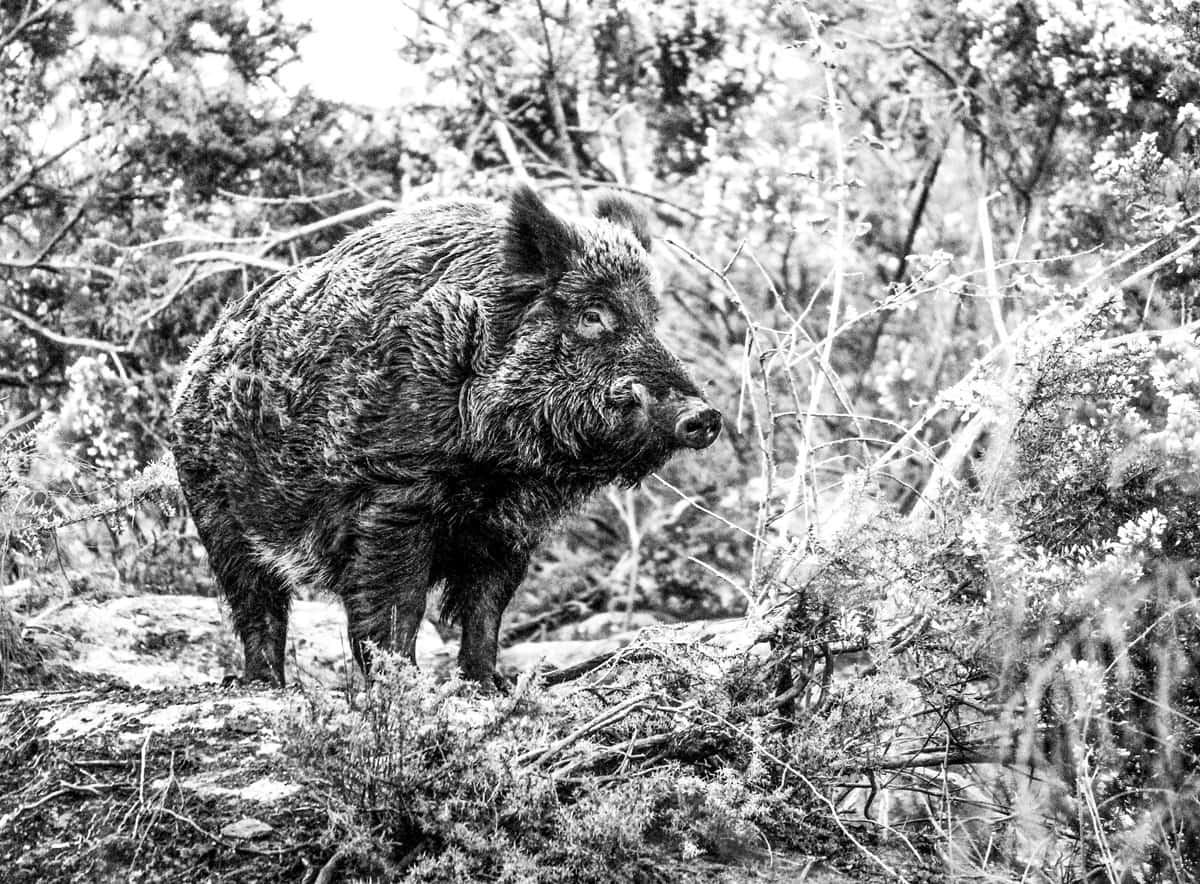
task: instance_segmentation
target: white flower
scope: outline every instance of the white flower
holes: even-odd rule
[[[1114,83],[1110,88],[1106,96],[1106,104],[1108,108],[1123,114],[1127,112],[1131,101],[1131,94],[1130,89],[1127,83]]]
[[[1074,700],[1072,713],[1076,720],[1086,719],[1095,711],[1101,708],[1104,697],[1104,670],[1100,665],[1092,661],[1078,660],[1070,660],[1063,664],[1062,673]]]
[[[1055,56],[1050,61],[1050,68],[1054,84],[1056,88],[1062,89],[1066,87],[1071,70],[1070,65],[1067,60],[1061,57]]]
[[[1193,135],[1200,129],[1200,109],[1193,103],[1189,102],[1178,109],[1176,121],[1182,130],[1188,134]]]

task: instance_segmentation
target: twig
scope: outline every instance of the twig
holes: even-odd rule
[[[275,850],[265,850],[228,841],[223,838],[208,831],[203,828],[188,817],[184,815],[165,807],[161,807],[157,810],[177,820],[186,824],[212,842],[228,849],[263,856],[281,856],[297,851],[297,844]]]
[[[0,439],[28,424],[40,418],[44,411],[44,407],[39,407],[26,414],[12,420],[0,426]]]
[[[46,16],[57,6],[61,4],[62,0],[48,0],[38,8],[32,8],[32,3],[27,6],[28,12],[16,22],[10,31],[0,36],[0,52],[18,38],[22,31]]]
[[[1108,338],[1097,339],[1083,344],[1078,349],[1083,352],[1101,352],[1127,345],[1150,341],[1155,341],[1160,344],[1177,343],[1194,343],[1196,336],[1200,331],[1200,320],[1196,320],[1177,327],[1160,330],[1148,329]]]
[[[334,853],[322,866],[313,884],[331,884],[335,879],[338,867],[350,852],[349,845],[341,845]]]
[[[85,133],[71,141],[63,148],[33,164],[23,173],[8,184],[0,189],[0,205],[12,196],[31,183],[41,171],[52,165],[72,150],[95,136],[94,133]],[[0,41],[1,47],[4,41]]]
[[[836,83],[833,72],[836,66],[832,53],[821,37],[817,20],[809,9],[802,7],[814,41],[817,45],[823,70],[826,93],[826,107],[832,126],[835,172],[836,207],[834,252],[827,332],[820,354],[820,365],[829,367],[844,293],[846,253],[846,229],[847,221],[846,192],[848,185],[847,167]],[[824,369],[811,383],[807,408],[792,481],[789,485],[784,506],[786,512],[796,512],[798,502],[803,498],[806,510],[815,507],[816,501],[810,489],[806,495],[805,487],[810,475],[810,455],[816,422],[810,413],[817,410],[828,377]],[[785,534],[791,533],[787,520],[779,519],[779,530]]]
[[[690,554],[687,559],[703,568],[738,591],[746,601],[748,606],[747,611],[754,611],[757,601],[750,589],[734,578],[712,565]]]
[[[24,312],[0,303],[0,313],[7,315],[34,334],[48,341],[67,347],[76,347],[114,354],[121,354],[130,352],[128,345],[119,345],[104,341],[61,334],[46,327]]]
[[[86,211],[88,206],[98,190],[97,184],[86,195],[79,199],[69,216],[64,220],[46,242],[42,244],[31,263],[38,264],[44,262],[58,244],[78,223]]]
[[[528,178],[529,176],[519,151],[513,139],[510,131],[504,119],[497,114],[493,118],[492,129],[503,154],[516,173],[522,178]]]
[[[115,784],[75,784],[60,780],[60,788],[48,793],[35,801],[19,806],[9,813],[0,818],[0,832],[2,832],[16,820],[24,812],[35,809],[49,802],[66,795],[80,792],[97,797],[104,797],[101,791],[116,788]]]
[[[225,261],[239,265],[279,272],[286,270],[290,265],[286,263],[233,251],[223,250],[208,251],[188,253],[173,260],[174,265],[220,261]]]
[[[1195,250],[1200,244],[1200,235],[1194,237],[1167,255],[1162,257],[1143,268],[1124,278],[1115,285],[1119,288],[1128,288],[1147,278],[1163,267],[1173,263],[1179,258]]]
[[[815,797],[829,808],[835,823],[847,839],[865,856],[878,865],[889,875],[902,881],[907,880],[879,857],[872,853],[857,839],[843,822],[836,807],[830,799],[818,790],[812,782],[788,762],[772,752],[759,740],[722,716],[703,707],[696,707],[702,712],[711,716],[755,746],[758,751],[801,781]]]
[[[629,662],[636,662],[657,657],[656,652],[649,648],[622,648],[598,654],[578,663],[552,670],[541,676],[543,683],[549,686],[570,681],[592,672],[617,657]]]
[[[640,707],[655,702],[657,698],[652,694],[641,694],[630,698],[617,706],[603,712],[589,720],[570,734],[547,747],[526,752],[516,758],[515,763],[520,766],[544,764],[586,736],[625,717]]]
[[[942,750],[926,752],[905,756],[891,756],[872,761],[865,761],[858,765],[840,768],[845,771],[860,771],[903,770],[915,767],[927,767],[940,768],[948,766],[966,766],[978,764],[1004,763],[1007,759],[999,747],[982,747],[961,749],[953,753]]]
[[[1100,281],[1115,269],[1127,263],[1151,248],[1183,226],[1200,221],[1200,213],[1195,213],[1183,219],[1173,226],[1170,231],[1137,246],[1127,249],[1116,258],[1086,279],[1082,287],[1087,288]],[[1133,284],[1144,271],[1137,271],[1116,285],[1121,287]]]
[[[219,188],[217,192],[222,196],[230,199],[246,201],[262,205],[304,205],[332,200],[358,192],[355,188],[347,186],[323,193],[309,196],[268,197],[251,194],[239,193]]]
[[[1002,295],[1000,291],[996,270],[988,205],[990,197],[980,198],[978,205],[978,220],[983,250],[989,308],[999,343],[1005,347],[1009,346],[1009,336],[1004,322],[1002,310]]]
[[[578,162],[570,137],[560,92],[556,62],[547,22],[547,15],[542,0],[536,0],[543,41],[546,53],[547,92],[563,159],[574,188],[579,205],[582,209],[583,199]]]
[[[682,252],[698,265],[717,278],[746,324],[746,342],[748,351],[757,353],[758,374],[768,417],[775,412],[766,363],[772,350],[764,346],[758,334],[758,328],[744,300],[725,272],[712,266],[687,247],[671,239],[665,239],[667,243]],[[764,536],[777,471],[774,450],[774,419],[764,419],[755,396],[749,398],[761,455],[764,490],[757,510],[754,537]],[[753,593],[758,592],[765,544],[755,544],[751,565],[750,587]]]
[[[162,238],[141,244],[139,248],[148,249],[166,245],[175,245],[189,243],[226,244],[263,244],[263,252],[275,247],[334,226],[351,222],[370,215],[401,208],[400,204],[390,200],[375,200],[370,203],[340,212],[303,226],[280,232],[241,237],[234,237],[208,233],[200,234],[182,234]]]
[[[153,733],[153,729],[147,729],[146,735],[142,745],[140,754],[139,787],[138,791],[139,797],[139,802],[145,803],[145,780],[148,749]]]
[[[122,344],[62,334],[47,327],[23,311],[0,303],[0,313],[7,315],[37,336],[62,347],[87,349],[107,353],[114,358],[132,352],[147,323],[166,309],[191,285],[220,271],[213,271],[196,277],[195,265],[211,261],[228,261],[240,267],[252,266],[277,272],[286,271],[290,265],[269,260],[263,255],[278,246],[337,225],[347,223],[369,215],[397,209],[398,205],[392,201],[377,200],[370,203],[270,237],[234,238],[211,237],[203,239],[191,237],[175,237],[160,240],[141,246],[145,248],[172,243],[195,241],[222,243],[262,243],[256,255],[227,250],[213,250],[188,254],[174,260],[175,265],[190,265],[187,274],[175,288],[157,304],[135,320],[135,328],[128,341]],[[118,372],[124,372],[123,366],[117,362]]]
[[[645,200],[657,203],[683,215],[690,217],[696,220],[704,220],[705,216],[700,212],[690,208],[662,195],[623,183],[598,180],[580,177],[579,185],[585,189],[601,189],[618,191],[631,194]],[[563,186],[575,186],[569,179],[563,180],[540,181],[542,187],[550,189]]]
[[[614,755],[624,755],[627,761],[637,752],[647,749],[662,746],[680,738],[680,734],[676,732],[656,734],[640,738],[633,738],[626,744],[604,747],[598,751],[572,760],[551,771],[551,778],[558,780],[568,777],[587,766],[593,766],[607,757]]]
[[[351,222],[370,215],[396,211],[401,208],[400,204],[390,200],[376,200],[371,203],[341,212],[303,226],[286,231],[269,238],[269,244],[262,249],[265,252],[285,243],[325,230],[331,227]]]
[[[760,535],[748,530],[733,522],[726,517],[712,510],[707,508],[696,499],[687,494],[658,473],[652,473],[651,476],[697,510],[717,520],[729,528],[758,543],[770,544],[772,541]]]

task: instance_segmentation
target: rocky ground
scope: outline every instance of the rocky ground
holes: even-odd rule
[[[22,627],[22,648],[10,655],[0,702],[0,879],[7,882],[148,881],[326,882],[359,879],[343,876],[341,852],[330,841],[329,798],[284,751],[289,726],[317,693],[349,704],[361,686],[351,672],[342,614],[336,602],[298,601],[293,612],[288,689],[272,690],[221,685],[237,668],[236,645],[216,599],[196,596],[128,596],[91,592],[61,598],[18,583],[3,590],[3,605]],[[511,674],[564,669],[611,654],[637,638],[623,617],[599,615],[537,641],[516,643],[505,650],[500,663]],[[753,844],[734,863],[697,864],[703,878],[732,881],[867,881],[837,872],[819,855],[770,853]],[[428,622],[418,644],[418,658],[424,670],[449,674],[457,647]],[[678,628],[684,643],[736,634],[737,622]],[[583,690],[579,685],[562,684],[561,691]]]
[[[57,597],[28,580],[0,589],[0,598],[21,621],[23,630],[41,660],[77,673],[113,678],[144,689],[219,683],[238,672],[240,651],[225,611],[215,598],[190,595],[115,595],[110,591],[89,591]],[[347,687],[353,667],[346,636],[345,614],[337,600],[296,600],[289,624],[289,680],[302,686]],[[624,615],[599,614],[551,633],[546,640],[510,643],[503,651],[499,665],[511,674],[537,667],[560,667],[623,646],[637,634],[630,626],[652,625],[654,618],[637,614],[629,624]],[[417,657],[422,668],[449,669],[457,655],[457,643],[451,635],[444,640],[433,623],[426,621],[417,642]]]

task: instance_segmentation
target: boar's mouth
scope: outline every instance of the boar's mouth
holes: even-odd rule
[[[652,437],[659,447],[665,447],[668,457],[671,451],[681,448],[702,449],[712,444],[719,435],[722,424],[722,414],[706,402],[689,382],[686,388],[675,388],[658,397],[654,396],[646,385],[627,375],[615,381],[609,389],[608,406],[636,426],[642,442]]]
[[[672,384],[646,383],[624,374],[610,384],[524,383],[515,397],[510,390],[469,389],[479,404],[464,410],[474,418],[471,434],[472,449],[489,460],[496,459],[496,432],[503,436],[508,453],[501,458],[517,467],[548,469],[561,480],[597,486],[614,481],[631,487],[665,464],[672,455],[685,448],[700,449],[710,446],[720,433],[721,413],[709,405],[685,376]]]
[[[647,396],[639,395],[634,403],[626,403],[618,406],[623,419],[610,421],[607,433],[581,447],[579,462],[582,470],[605,481],[613,481],[626,486],[634,486],[663,465],[675,454],[684,448],[701,449],[709,446],[719,435],[722,415],[698,397],[689,397],[680,404],[653,403]]]

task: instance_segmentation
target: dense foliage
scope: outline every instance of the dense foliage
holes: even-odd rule
[[[387,109],[358,107],[279,87],[279,71],[303,63],[304,29],[279,1],[0,0],[0,579],[94,571],[146,591],[208,591],[210,584],[164,463],[168,398],[185,355],[228,300],[400,203],[455,191],[500,197],[519,176],[571,209],[606,187],[642,198],[657,219],[654,251],[666,284],[662,328],[728,417],[725,436],[703,458],[681,459],[642,488],[602,498],[538,558],[508,635],[533,636],[598,610],[637,609],[667,620],[749,613],[760,650],[707,686],[672,685],[671,707],[688,711],[723,691],[730,751],[701,762],[669,753],[639,799],[611,766],[585,784],[515,779],[497,758],[569,714],[544,697],[504,724],[494,750],[457,732],[453,702],[395,673],[346,750],[384,765],[347,779],[343,761],[309,762],[340,785],[338,825],[366,869],[395,862],[433,876],[549,874],[562,833],[635,878],[643,865],[723,852],[723,844],[786,828],[798,771],[821,792],[807,810],[875,821],[881,841],[905,831],[938,840],[950,874],[1006,880],[1188,881],[1200,873],[1200,678],[1194,658],[1200,639],[1200,360],[1197,356],[1197,146],[1200,135],[1200,4],[1116,0],[932,0],[919,4],[721,2],[499,4],[485,0],[417,4],[400,52],[414,76]],[[432,782],[410,771],[446,751],[477,766],[458,820],[437,815],[454,780]],[[379,789],[405,813],[359,819]],[[636,738],[624,720],[597,730],[605,746]],[[393,716],[401,700],[431,725],[425,732]],[[867,653],[862,679],[834,678],[846,661]],[[0,607],[0,660],[18,627]],[[387,860],[387,838],[418,853]],[[646,719],[644,737],[670,730]]]

